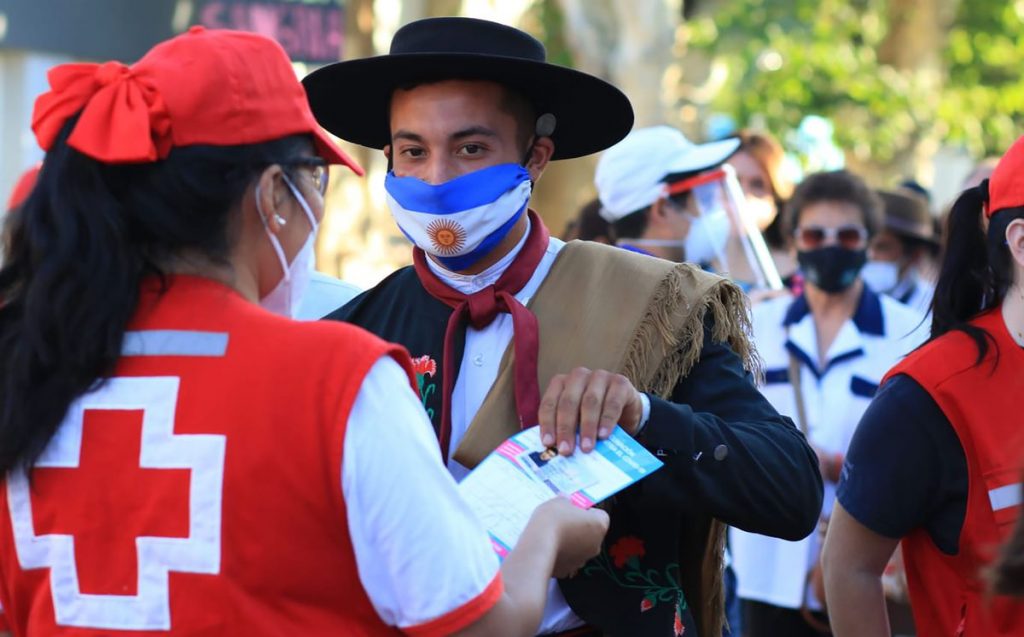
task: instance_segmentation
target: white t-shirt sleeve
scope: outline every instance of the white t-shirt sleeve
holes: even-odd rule
[[[345,436],[341,480],[351,539],[361,582],[381,620],[412,635],[447,635],[473,623],[493,607],[503,593],[499,561],[481,524],[458,494],[455,483],[443,465],[434,431],[403,369],[388,355],[377,361],[364,380],[351,411]]]

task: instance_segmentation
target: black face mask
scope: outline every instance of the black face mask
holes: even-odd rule
[[[827,293],[836,294],[848,289],[856,280],[867,259],[867,249],[852,250],[836,246],[829,246],[822,248],[798,252],[798,262],[807,281]]]

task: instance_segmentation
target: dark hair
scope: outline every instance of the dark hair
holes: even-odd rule
[[[653,203],[640,209],[634,211],[617,220],[610,223],[611,237],[614,241],[629,239],[641,238],[646,231],[649,223],[649,214],[655,204]],[[679,209],[686,209],[692,192],[687,191],[668,196]],[[702,171],[690,171],[692,172],[670,174],[665,177],[665,182],[671,183],[687,179]]]
[[[583,206],[575,219],[571,221],[567,231],[571,228],[574,232],[574,238],[592,241],[610,241],[610,225],[600,214],[601,204],[599,199],[594,199]]]
[[[641,238],[646,231],[648,223],[648,215],[652,206],[648,206],[630,213],[625,216],[610,223],[611,234],[614,241]]]
[[[141,280],[149,274],[165,278],[168,263],[184,251],[226,264],[234,238],[237,207],[247,189],[265,166],[299,156],[304,137],[291,137],[262,144],[231,147],[196,146],[174,149],[165,160],[152,163],[115,165],[101,163],[67,146],[67,138],[78,119],[74,117],[67,123],[44,161],[37,186],[11,222],[10,250],[0,271],[0,450],[0,472],[33,465],[59,427],[72,401],[97,386],[112,372],[120,355],[124,331],[136,308]]]
[[[790,237],[798,225],[801,212],[810,205],[822,202],[839,202],[852,204],[861,211],[865,228],[870,238],[879,232],[883,225],[882,206],[878,197],[865,183],[861,178],[850,172],[843,170],[816,173],[807,177],[795,190],[785,209],[782,227],[785,236]]]
[[[982,210],[988,198],[988,180],[984,180],[979,186],[965,190],[955,202],[947,218],[945,249],[932,306],[932,318],[931,341],[952,330],[962,331],[973,339],[978,349],[977,363],[981,362],[987,354],[991,336],[984,330],[968,323],[973,317],[986,310],[1000,305],[1012,283],[1013,272],[1012,259],[1005,241],[1006,229],[1013,220],[1024,219],[1024,207],[1002,209],[989,218],[987,235],[982,224]]]
[[[777,213],[775,217],[762,233],[765,241],[768,246],[775,249],[780,250],[786,249],[789,245],[790,237],[783,232],[783,213],[786,203],[776,198]]]

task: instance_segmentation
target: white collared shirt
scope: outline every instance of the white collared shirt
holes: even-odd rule
[[[448,469],[456,481],[461,481],[470,470],[452,459],[457,448],[497,377],[500,361],[513,336],[513,322],[510,314],[500,313],[491,324],[480,330],[467,326],[462,361],[451,399],[451,436]],[[495,283],[521,250],[529,233],[528,228],[522,240],[498,262],[477,275],[464,275],[448,271],[428,257],[427,262],[432,271],[449,286],[465,294],[471,294]],[[559,632],[583,625],[582,621],[571,611],[555,579],[550,582],[547,602],[538,634]],[[566,243],[552,236],[546,251],[532,276],[523,288],[513,296],[524,305],[528,303],[550,271],[558,254]]]
[[[759,304],[753,311],[754,340],[765,364],[765,384],[760,390],[780,413],[790,416],[799,427],[794,388],[789,381],[790,355],[800,363],[801,387],[807,420],[809,443],[825,452],[845,454],[857,425],[887,371],[922,342],[926,334],[920,327],[923,315],[890,298],[873,292],[866,287],[854,316],[843,325],[829,349],[823,366],[818,361],[816,327],[805,298],[779,298]],[[802,541],[792,542],[731,529],[731,544],[740,597],[787,608],[799,608],[804,600],[806,575],[819,551],[816,532]],[[832,510],[836,485],[826,481],[823,508],[826,514]]]

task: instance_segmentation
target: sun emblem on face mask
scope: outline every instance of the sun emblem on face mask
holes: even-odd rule
[[[445,256],[457,254],[465,246],[466,232],[462,226],[453,221],[445,219],[439,219],[430,223],[426,230],[433,246],[438,253]]]

